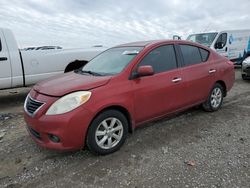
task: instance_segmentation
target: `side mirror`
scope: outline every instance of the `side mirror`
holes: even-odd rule
[[[147,65],[143,66],[139,66],[137,69],[137,77],[150,76],[154,74],[154,71],[152,67],[153,66]]]

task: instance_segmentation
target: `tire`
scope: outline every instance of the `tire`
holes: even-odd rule
[[[126,117],[121,112],[114,110],[107,110],[98,115],[93,121],[90,126],[87,135],[86,143],[89,150],[95,154],[100,155],[104,155],[112,153],[120,149],[120,148],[124,143],[126,139],[128,132],[128,121]]]
[[[225,90],[224,89],[222,85],[218,83],[216,83],[210,93],[207,99],[202,105],[202,106],[205,111],[212,112],[217,111],[221,106],[223,102],[223,98]]]
[[[243,80],[247,80],[247,76],[244,74],[242,74],[242,78]]]

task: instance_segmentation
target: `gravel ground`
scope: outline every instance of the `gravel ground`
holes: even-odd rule
[[[240,78],[240,70],[236,70],[236,80],[233,88],[225,99],[222,109],[214,113],[208,113],[196,108],[187,111],[170,118],[148,124],[136,130],[134,134],[129,137],[119,152],[106,156],[95,156],[85,150],[67,153],[60,153],[40,148],[34,143],[28,135],[22,115],[22,108],[24,99],[30,88],[0,91],[0,187],[138,187],[223,187],[227,188],[236,187],[250,187],[250,82],[244,81]]]

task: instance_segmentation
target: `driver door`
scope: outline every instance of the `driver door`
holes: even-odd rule
[[[179,108],[184,104],[186,99],[185,94],[184,83],[182,79],[182,72],[178,69],[174,46],[172,45],[165,45],[154,49],[146,55],[138,65],[139,66],[148,65],[152,66],[154,71],[154,75],[150,76],[140,77],[132,80],[133,89],[134,93],[134,101],[135,119],[136,123],[142,123],[149,120],[162,116],[166,114],[174,111]]]
[[[228,52],[227,41],[227,37],[228,39],[227,33],[221,33],[217,39],[217,40],[214,47],[217,52],[221,55],[225,57],[228,57]]]
[[[6,88],[12,87],[11,86],[12,79],[11,74],[11,68],[9,56],[8,49],[5,42],[4,36],[1,30],[0,31],[0,87],[1,89]]]

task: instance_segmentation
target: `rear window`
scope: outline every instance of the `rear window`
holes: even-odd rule
[[[180,45],[180,48],[182,53],[185,66],[187,66],[197,64],[202,62],[201,56],[200,53],[199,48],[194,46],[188,45]]]
[[[209,51],[205,50],[205,49],[190,45],[180,45],[180,47],[183,57],[184,65],[187,66],[197,64],[204,62],[206,62],[209,56]]]

